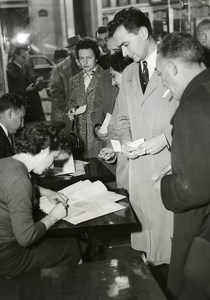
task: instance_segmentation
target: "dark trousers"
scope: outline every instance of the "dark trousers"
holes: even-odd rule
[[[4,276],[13,277],[25,272],[36,269],[41,269],[55,267],[64,267],[70,269],[77,265],[81,257],[81,254],[79,250],[77,239],[73,238],[62,238],[47,238],[43,239],[32,246],[26,248],[21,246],[16,242],[5,245],[0,245],[0,276]]]

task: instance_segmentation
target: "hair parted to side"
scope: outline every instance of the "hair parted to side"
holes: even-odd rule
[[[187,33],[183,32],[173,32],[164,37],[162,41],[158,46],[158,52],[163,58],[168,59],[177,59],[177,58],[181,60],[185,63],[199,63],[204,62],[204,53],[203,48],[199,42],[191,35]]]
[[[92,49],[95,55],[96,59],[96,60],[100,57],[101,53],[100,51],[98,42],[89,37],[85,37],[81,39],[76,46],[76,53],[78,60],[79,58],[79,57],[78,53],[80,49]]]
[[[15,152],[18,153],[28,153],[34,155],[38,154],[43,149],[45,149],[49,147],[50,151],[55,151],[60,149],[64,146],[66,142],[66,138],[64,133],[62,129],[47,125],[39,123],[36,123],[32,124],[28,124],[18,130],[15,136]]]
[[[120,50],[110,56],[110,64],[111,68],[117,72],[122,73],[127,66],[134,61],[132,59],[128,57],[124,57],[121,50]]]
[[[0,113],[1,113],[11,108],[15,109],[13,110],[21,109],[21,108],[26,106],[26,102],[24,98],[20,95],[13,93],[6,93],[0,97]]]
[[[129,7],[131,8],[121,10],[115,15],[113,20],[108,23],[109,38],[110,37],[112,37],[119,26],[123,25],[127,31],[134,33],[137,33],[139,29],[143,26],[147,28],[149,36],[152,35],[152,29],[150,21],[148,17],[139,9],[134,7]]]

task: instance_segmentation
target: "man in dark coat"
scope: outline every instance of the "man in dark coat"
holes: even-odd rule
[[[204,55],[202,47],[198,41],[189,34],[182,32],[175,32],[165,37],[159,47],[157,61],[157,70],[162,79],[164,84],[170,91],[175,100],[179,100],[180,104],[172,119],[173,130],[172,151],[172,174],[163,176],[161,183],[161,193],[163,202],[166,208],[174,212],[174,232],[172,242],[172,252],[169,272],[168,287],[172,295],[172,299],[181,300],[199,300],[208,299],[204,291],[199,286],[186,276],[185,267],[188,257],[190,247],[195,237],[202,234],[205,226],[209,223],[210,186],[209,182],[210,174],[210,103],[210,71],[204,64]],[[202,254],[197,258],[202,260]]]
[[[79,35],[74,36],[68,39],[68,46],[65,48],[68,48],[70,52],[69,56],[61,62],[54,67],[53,70],[50,83],[50,91],[52,100],[51,117],[52,121],[63,121],[63,111],[66,106],[70,96],[70,78],[78,74],[81,69],[77,60],[76,59],[75,48],[80,39],[81,39]]]
[[[28,46],[24,45],[19,45],[15,47],[12,60],[8,63],[7,68],[7,75],[9,92],[18,94],[24,97],[26,101],[26,113],[24,121],[25,123],[37,121],[45,120],[45,116],[42,105],[40,97],[38,91],[42,89],[41,84],[41,77],[37,79],[29,62]]]
[[[20,126],[22,125],[24,116],[25,114],[25,101],[23,97],[16,94],[4,94],[4,95],[0,97],[0,159],[14,155],[14,151],[12,143],[12,138],[10,135],[15,133]]]

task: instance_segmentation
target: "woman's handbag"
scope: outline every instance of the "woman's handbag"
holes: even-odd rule
[[[78,116],[74,116],[74,120],[73,121],[69,121],[71,122],[70,129],[69,138],[69,142],[70,148],[73,154],[78,155],[76,154],[80,154],[80,155],[84,153],[84,143],[80,135],[79,131]]]

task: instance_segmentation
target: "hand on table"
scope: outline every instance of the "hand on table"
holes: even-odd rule
[[[67,205],[68,198],[64,195],[62,193],[53,191],[49,189],[46,189],[44,195],[45,196],[46,196],[51,203],[56,204],[61,203],[65,205]]]
[[[56,205],[51,211],[49,215],[50,215],[55,219],[55,223],[56,222],[62,219],[67,216],[68,212],[68,205],[66,204],[60,203]]]

